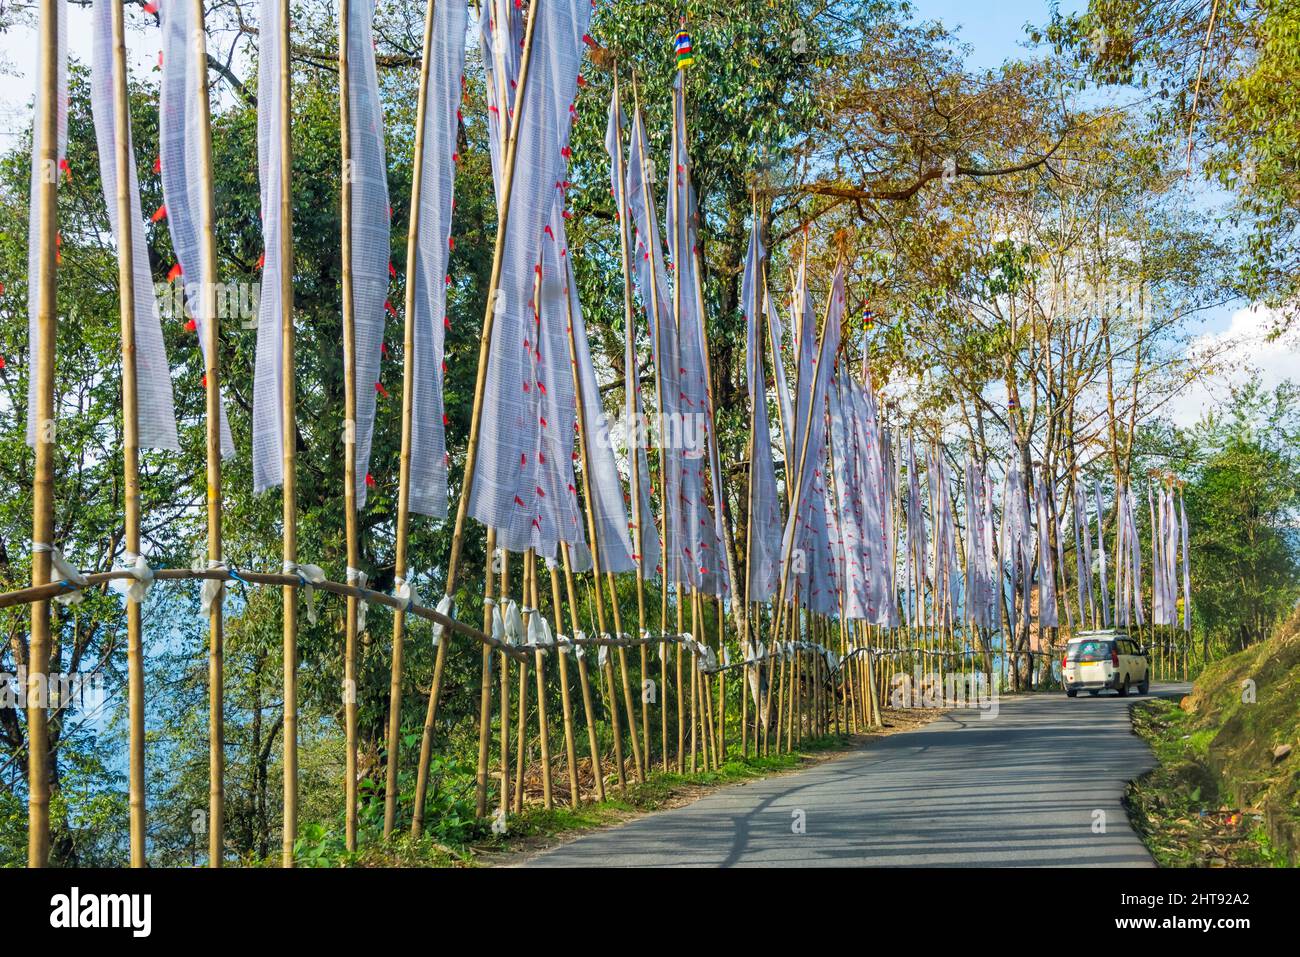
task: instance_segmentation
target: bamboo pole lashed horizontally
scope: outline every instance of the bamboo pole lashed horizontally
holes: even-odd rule
[[[408,616],[418,617],[448,630],[483,643],[517,661],[531,661],[532,647],[514,645],[445,615],[438,610],[402,599],[393,595],[352,584],[323,579],[308,579],[299,574],[258,572],[228,567],[202,569],[184,568],[151,569],[151,574],[156,581],[182,581],[186,580],[232,582],[253,586],[268,586],[318,589],[327,593],[397,610],[402,608]],[[116,569],[111,571],[84,573],[85,585],[79,585],[67,580],[59,580],[0,594],[0,609],[49,600],[58,596],[116,581],[134,580],[136,574],[132,570]],[[642,638],[588,637],[566,639],[576,647],[636,648],[660,643],[682,641],[681,636]],[[739,664],[732,664],[727,669],[739,668]]]

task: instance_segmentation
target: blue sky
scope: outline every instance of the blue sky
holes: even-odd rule
[[[1231,357],[1236,367],[1220,376],[1198,383],[1172,403],[1168,414],[1180,424],[1191,424],[1208,408],[1226,397],[1229,387],[1253,377],[1269,388],[1293,376],[1293,370],[1300,366],[1300,337],[1294,334],[1279,341],[1269,341],[1263,333],[1269,327],[1270,315],[1243,301],[1207,311],[1192,323],[1190,350],[1209,348],[1232,342]],[[911,0],[916,20],[940,20],[950,28],[959,27],[958,37],[971,47],[966,62],[974,70],[996,67],[1005,60],[1032,55],[1024,29],[1026,23],[1045,24],[1050,16],[1051,3],[1044,0]],[[1211,215],[1224,198],[1194,176],[1187,188],[1187,202]],[[1084,10],[1088,0],[1059,0],[1058,7],[1064,14]]]
[[[1025,24],[1045,24],[1050,16],[1050,0],[911,0],[916,21],[937,20],[956,30],[961,41],[969,47],[967,63],[975,71],[995,67],[1006,60],[1034,55],[1026,45]],[[1270,387],[1290,375],[1290,370],[1300,363],[1300,342],[1266,342],[1260,333],[1267,325],[1267,316],[1252,312],[1246,302],[1207,311],[1191,329],[1204,345],[1230,338],[1241,343],[1235,352],[1244,365],[1238,371],[1197,388],[1172,410],[1176,419],[1190,423],[1208,405],[1225,395],[1227,385],[1253,375]],[[0,150],[9,147],[18,131],[30,128],[31,74],[34,69],[34,27],[18,27],[0,37]],[[156,58],[159,41],[156,28],[140,29],[140,18],[129,16],[128,39],[132,73],[147,73]],[[89,8],[72,7],[71,54],[89,60],[88,36]],[[1194,177],[1187,189],[1187,201],[1211,215],[1218,196]],[[1085,7],[1088,0],[1058,0],[1062,12],[1076,12]]]
[[[967,62],[972,68],[981,69],[997,66],[1006,59],[1024,56],[1026,38],[1024,30],[1026,23],[1045,24],[1051,15],[1048,0],[981,0],[911,0],[918,20],[940,20],[951,28],[960,25],[960,37],[973,48]],[[1083,0],[1060,0],[1059,7],[1064,13],[1077,12],[1087,6]]]

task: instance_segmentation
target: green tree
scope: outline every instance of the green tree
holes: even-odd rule
[[[1300,597],[1300,541],[1295,530],[1300,501],[1300,390],[1288,383],[1269,393],[1253,383],[1235,391],[1226,410],[1209,415],[1184,437],[1201,459],[1184,493],[1191,528],[1194,613],[1199,625],[1237,650],[1266,637],[1278,620],[1291,611]]]
[[[1290,90],[1300,69],[1300,6],[1290,0],[1091,0],[1084,12],[1064,15],[1055,9],[1051,24],[1034,35],[1072,52],[1089,78],[1100,83],[1130,85],[1143,91],[1157,140],[1191,173],[1195,160],[1206,178],[1231,191],[1237,203],[1232,222],[1247,229],[1251,254],[1239,275],[1243,295],[1285,307],[1287,322],[1292,317],[1300,256],[1300,181],[1295,158],[1300,149],[1300,103]]]

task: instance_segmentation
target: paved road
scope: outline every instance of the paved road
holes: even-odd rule
[[[1126,782],[1154,766],[1149,748],[1132,733],[1127,710],[1136,699],[1106,694],[1070,699],[1061,694],[1004,698],[996,718],[983,718],[978,710],[950,712],[921,729],[877,739],[846,756],[799,772],[729,787],[683,807],[642,817],[622,826],[593,833],[529,859],[527,866],[1120,866],[1151,867],[1153,861],[1130,826],[1122,802]],[[1175,697],[1188,692],[1185,684],[1153,687],[1152,693]],[[1098,812],[1105,812],[1105,833],[1094,833]],[[806,833],[796,834],[793,826],[802,811]]]

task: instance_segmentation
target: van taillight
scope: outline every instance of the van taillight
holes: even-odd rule
[[[1119,664],[1119,658],[1117,650],[1114,646],[1112,648],[1111,660],[1113,667],[1118,668]]]

